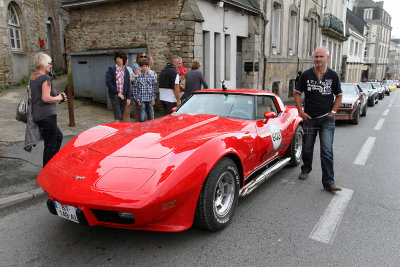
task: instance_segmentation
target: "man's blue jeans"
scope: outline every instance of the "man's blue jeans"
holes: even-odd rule
[[[146,113],[147,115],[147,119],[149,120],[153,120],[154,118],[154,110],[152,105],[152,101],[142,101],[142,105],[140,106],[138,106],[139,118],[139,122],[144,122],[146,118]]]
[[[320,153],[322,173],[322,180],[323,186],[328,186],[335,183],[334,178],[333,162],[334,164],[333,153],[333,145],[335,126],[335,117],[324,116],[323,118],[304,120],[303,123],[304,132],[303,141],[302,156],[303,164],[301,167],[302,172],[310,173],[312,169],[313,154],[314,146],[317,134],[319,133],[320,143]]]

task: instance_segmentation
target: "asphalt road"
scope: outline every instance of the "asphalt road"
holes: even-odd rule
[[[50,214],[47,210],[44,197],[0,212],[0,266],[19,265],[23,266],[54,265],[58,266],[89,265],[192,266],[347,266],[400,266],[400,260],[400,205],[400,176],[400,157],[398,152],[400,148],[400,90],[381,100],[375,107],[370,107],[366,118],[361,117],[359,125],[337,123],[334,143],[336,183],[347,190],[335,195],[322,190],[319,149],[315,151],[314,170],[305,181],[298,180],[299,168],[285,168],[248,196],[241,199],[232,222],[225,230],[213,234],[193,227],[187,231],[179,233],[167,233],[123,230],[100,227],[85,227]],[[328,237],[325,241],[320,237]]]

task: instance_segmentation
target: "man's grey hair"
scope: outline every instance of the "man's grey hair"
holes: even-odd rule
[[[315,51],[319,50],[320,49],[324,49],[325,51],[326,56],[329,56],[330,55],[329,50],[328,48],[324,46],[319,46],[321,47],[316,48],[314,52],[315,55]]]
[[[171,58],[170,63],[175,62],[183,58],[181,58],[181,57],[177,55],[173,55]]]

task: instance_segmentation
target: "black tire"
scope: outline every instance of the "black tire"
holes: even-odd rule
[[[230,158],[223,158],[215,165],[204,182],[198,200],[194,220],[195,225],[201,228],[212,231],[217,231],[226,227],[231,221],[238,202],[240,185],[239,173],[236,164]]]
[[[356,111],[354,113],[354,117],[351,121],[351,123],[357,125],[359,123],[360,111],[360,106],[357,106]]]
[[[368,103],[372,108],[375,104],[375,98],[373,98],[372,101],[368,101]]]
[[[289,161],[290,166],[296,166],[300,163],[302,155],[302,149],[303,141],[302,143],[304,132],[302,125],[298,125],[292,138],[292,140],[288,149],[286,153],[286,156],[290,157],[290,163]]]
[[[364,109],[361,115],[361,116],[365,117],[367,114],[367,110],[368,106],[369,105],[365,104]]]

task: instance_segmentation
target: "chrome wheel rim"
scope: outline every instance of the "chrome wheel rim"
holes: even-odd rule
[[[295,156],[297,160],[300,160],[301,155],[302,151],[302,135],[300,131],[298,131],[295,138]]]
[[[235,183],[234,176],[229,171],[225,171],[225,172],[221,174],[218,180],[215,192],[214,199],[214,211],[217,216],[222,217],[226,215],[230,210],[232,206],[234,198],[235,190]]]

